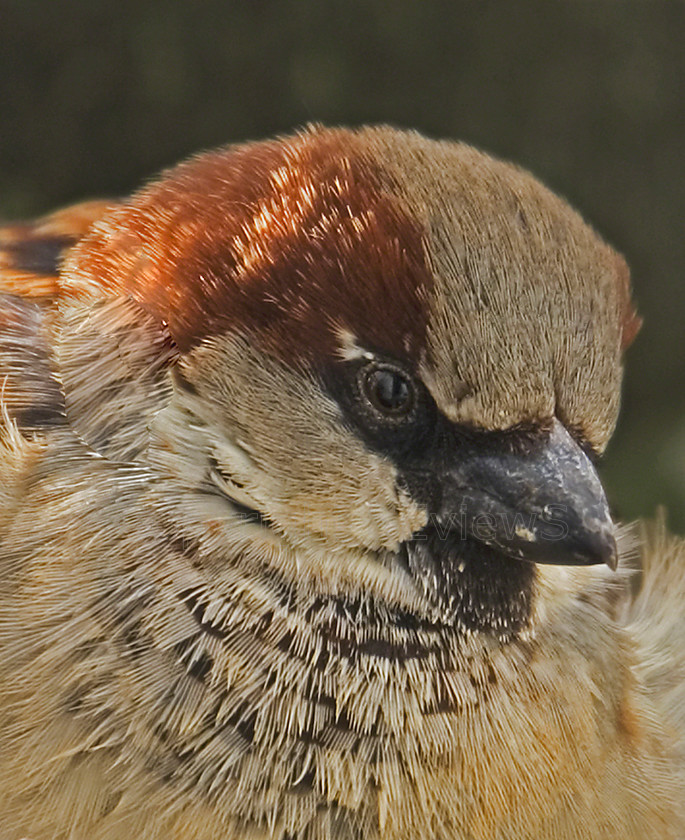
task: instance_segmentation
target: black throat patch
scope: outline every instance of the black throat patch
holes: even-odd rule
[[[502,640],[509,640],[520,634],[529,624],[533,605],[536,568],[533,563],[509,558],[498,551],[452,530],[445,532],[430,525],[402,547],[402,555],[408,571],[440,622],[465,632],[483,632],[495,635]]]

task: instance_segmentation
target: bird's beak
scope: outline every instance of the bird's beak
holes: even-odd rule
[[[442,500],[437,517],[439,528],[454,531],[492,547],[511,557],[540,563],[585,565],[603,563],[615,570],[617,563],[617,550],[613,525],[602,485],[592,463],[561,423],[555,419],[550,434],[524,453],[508,451],[490,446],[472,445],[460,448],[456,463],[442,466]]]

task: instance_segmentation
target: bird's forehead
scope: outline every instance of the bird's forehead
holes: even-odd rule
[[[400,134],[382,129],[369,129],[365,135],[383,160],[388,185],[422,226],[425,258],[433,278],[427,313],[426,345],[421,367],[423,375],[441,409],[450,419],[494,430],[559,415],[570,425],[576,425],[601,448],[606,442],[617,416],[621,372],[621,350],[634,336],[638,323],[631,304],[626,263],[567,205],[527,173],[461,144],[430,141],[415,133]]]
[[[591,380],[618,391],[620,333],[631,329],[627,280],[621,277],[620,259],[563,203],[528,175],[461,144],[425,140],[418,134],[381,128],[356,131],[314,129],[287,139],[220,150],[176,167],[97,226],[71,264],[74,272],[96,277],[99,286],[124,288],[167,324],[180,349],[188,349],[215,335],[240,330],[288,362],[312,363],[349,352],[350,343],[403,360],[420,369],[442,411],[454,419],[494,429],[553,414],[561,393],[568,389],[577,403],[595,397],[577,385]],[[607,415],[597,422],[608,427],[614,422]]]

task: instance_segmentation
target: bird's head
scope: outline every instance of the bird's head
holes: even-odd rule
[[[614,529],[593,460],[607,447],[618,413],[622,351],[636,330],[625,263],[569,207],[526,173],[466,146],[382,127],[350,131],[313,128],[290,138],[211,151],[171,170],[98,223],[71,255],[63,273],[74,292],[73,347],[64,341],[65,368],[83,366],[83,306],[89,309],[95,343],[106,344],[126,366],[128,419],[105,433],[101,400],[97,418],[78,405],[89,401],[78,373],[63,378],[82,435],[104,453],[150,467],[161,527],[205,582],[210,578],[237,599],[257,564],[282,596],[345,609],[371,604],[397,624],[435,625],[512,635],[528,625],[535,598],[537,564],[616,564]]]

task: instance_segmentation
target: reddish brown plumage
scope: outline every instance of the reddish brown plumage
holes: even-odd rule
[[[350,329],[362,345],[378,348],[402,358],[417,359],[424,340],[426,292],[432,279],[424,260],[421,228],[381,186],[377,168],[351,133],[314,131],[280,142],[267,142],[213,152],[184,164],[134,198],[83,241],[74,262],[78,275],[88,274],[104,287],[130,293],[157,317],[166,322],[181,351],[191,348],[207,337],[235,330],[247,333],[276,356],[289,361],[325,357],[338,351],[338,328]]]

